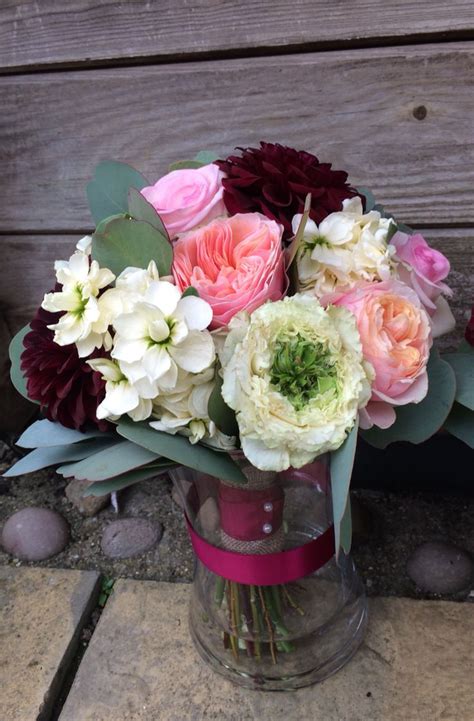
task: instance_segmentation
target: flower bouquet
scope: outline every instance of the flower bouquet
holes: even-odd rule
[[[198,561],[191,607],[191,630],[200,654],[220,672],[244,684],[261,688],[294,688],[320,680],[341,666],[355,651],[363,636],[366,619],[365,597],[350,557],[351,524],[348,492],[358,433],[379,448],[395,440],[423,441],[449,423],[452,406],[461,407],[466,421],[450,427],[461,438],[474,414],[473,392],[466,388],[466,352],[439,357],[432,339],[454,327],[447,299],[449,261],[420,235],[394,220],[368,191],[349,185],[347,174],[307,153],[268,142],[221,160],[206,152],[175,164],[153,185],[133,168],[118,162],[101,162],[86,190],[96,231],[79,241],[70,259],[55,261],[56,285],[47,293],[33,321],[11,341],[12,379],[19,392],[38,404],[45,418],[31,425],[17,443],[33,450],[7,473],[14,476],[54,464],[61,475],[90,481],[88,494],[116,493],[134,483],[168,472],[182,494],[189,530]]]

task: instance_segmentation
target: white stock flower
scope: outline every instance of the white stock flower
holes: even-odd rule
[[[343,210],[329,214],[318,226],[311,220],[307,221],[296,259],[299,288],[301,292],[312,292],[319,298],[341,287],[353,285],[357,281],[388,280],[394,273],[395,264],[393,260],[394,250],[387,242],[387,234],[392,221],[382,217],[380,213],[374,210],[364,214],[361,199],[355,197],[343,201]],[[302,216],[297,214],[293,219],[293,231],[296,232]]]
[[[290,466],[301,467],[322,453],[337,449],[353,426],[360,408],[365,406],[370,398],[372,371],[363,361],[361,343],[354,316],[344,308],[330,306],[326,311],[313,296],[298,294],[278,302],[265,304],[248,316],[244,314],[231,320],[229,335],[223,352],[220,356],[223,367],[222,395],[227,404],[236,411],[242,449],[252,464],[262,470],[282,471]]]
[[[55,266],[57,282],[62,285],[62,291],[45,294],[41,307],[53,313],[62,312],[63,314],[57,323],[47,326],[55,332],[54,342],[61,346],[75,343],[81,357],[87,356],[96,348],[109,344],[109,340],[106,336],[108,324],[103,319],[101,306],[107,304],[104,300],[107,292],[99,298],[99,292],[116,278],[108,268],[101,269],[94,259],[91,263],[87,254],[78,249],[68,261],[56,261]]]
[[[92,236],[87,235],[78,241],[76,245],[76,249],[86,254],[86,255],[90,255],[92,250]]]
[[[169,282],[154,280],[149,285],[144,294],[130,304],[127,311],[114,319],[113,323],[115,334],[113,348],[111,354],[119,363],[122,370],[132,383],[145,379],[156,387],[156,396],[160,390],[169,391],[175,387],[180,369],[190,373],[199,373],[213,364],[215,357],[214,344],[210,332],[206,330],[212,318],[212,310],[208,303],[198,297],[190,296],[182,298],[179,290]]]
[[[135,421],[142,421],[149,417],[152,411],[152,396],[146,397],[140,395],[136,385],[131,384],[116,363],[108,359],[99,358],[86,361],[93,370],[100,372],[105,383],[105,398],[99,405],[96,411],[97,418],[116,420],[123,414],[127,414]],[[142,394],[145,389],[141,388]]]
[[[150,426],[157,430],[173,434],[179,433],[188,437],[191,443],[196,443],[201,440],[208,445],[225,450],[235,448],[235,439],[220,432],[209,416],[208,409],[209,399],[214,387],[215,367],[198,374],[191,374],[179,370],[177,383],[174,392],[159,395],[155,400],[153,406],[153,415],[157,420],[150,422]]]

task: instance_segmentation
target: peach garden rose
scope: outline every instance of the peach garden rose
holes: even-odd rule
[[[430,320],[416,293],[402,282],[394,280],[374,283],[359,283],[351,289],[323,297],[322,303],[346,307],[355,315],[362,343],[364,357],[373,367],[375,372],[370,403],[360,413],[360,427],[367,428],[376,425],[385,429],[396,421],[394,406],[420,402],[426,395],[428,388],[427,364],[432,341]]]
[[[222,180],[224,173],[214,164],[209,164],[197,169],[181,169],[172,171],[158,180],[154,185],[145,187],[140,191],[146,200],[152,205],[160,216],[172,240],[179,234],[188,231],[208,222],[217,217],[227,215],[223,200],[223,193]]]
[[[226,326],[235,314],[243,310],[251,312],[268,300],[277,301],[283,297],[287,284],[282,246],[282,226],[259,213],[248,213],[217,219],[205,226],[181,236],[174,245],[173,275],[177,286],[182,291],[192,285],[202,299],[208,302],[213,311],[213,319],[210,328],[214,329]]]

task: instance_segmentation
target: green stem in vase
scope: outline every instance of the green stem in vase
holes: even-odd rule
[[[296,603],[291,595],[288,590],[286,586],[282,585],[281,588],[283,592],[285,595],[287,601],[291,607],[295,610],[302,616],[306,615],[305,614],[304,610]]]
[[[281,613],[281,602],[277,587],[272,586],[270,587],[265,587],[263,592],[266,600],[269,615],[272,623],[277,633],[281,636],[285,637],[289,636],[289,632],[284,624]],[[278,639],[277,644],[277,648],[286,652],[290,652],[294,650],[294,646],[289,642],[282,639]]]
[[[227,590],[227,595],[228,605],[230,617],[230,623],[232,632],[230,635],[230,642],[232,651],[235,658],[238,659],[239,655],[239,651],[237,639],[237,630],[235,622],[234,610],[233,587],[231,582],[226,584]]]
[[[274,665],[277,663],[275,642],[274,641],[274,636],[272,624],[269,615],[268,610],[265,604],[264,594],[261,586],[257,586],[261,604],[266,624],[268,629],[269,637],[269,643],[270,651]]]
[[[258,610],[257,605],[257,598],[256,593],[255,586],[251,585],[250,588],[250,602],[253,622],[254,642],[255,657],[259,660],[261,659],[261,645],[259,639],[261,635],[261,630],[260,619]]]
[[[226,580],[222,577],[218,576],[216,577],[215,598],[215,602],[218,607],[221,607],[223,601],[225,590],[226,584]]]

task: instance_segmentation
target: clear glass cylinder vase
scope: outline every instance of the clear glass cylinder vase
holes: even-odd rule
[[[192,637],[199,654],[215,671],[243,686],[263,690],[290,690],[320,682],[343,666],[353,655],[363,639],[367,620],[367,603],[363,587],[350,556],[340,552],[338,559],[331,551],[329,560],[316,570],[300,578],[283,583],[243,583],[229,578],[225,568],[217,573],[197,558],[190,604],[190,628]],[[266,474],[253,469],[249,475],[249,483],[243,494],[216,478],[182,467],[172,471],[171,476],[182,498],[188,520],[195,534],[212,547],[238,554],[239,564],[249,563],[252,556],[269,554],[273,564],[278,563],[279,552],[299,548],[322,536],[332,525],[332,512],[328,461],[323,458],[299,470],[290,469],[280,474]],[[243,539],[239,526],[246,526]]]

